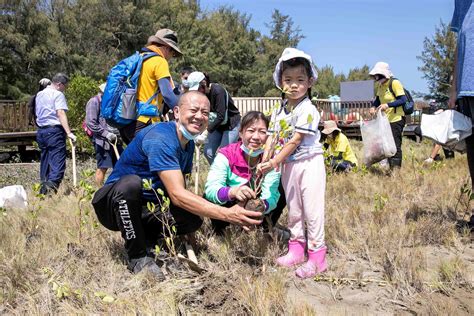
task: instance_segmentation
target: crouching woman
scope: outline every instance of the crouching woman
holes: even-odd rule
[[[253,203],[255,209],[269,216],[273,226],[275,225],[285,205],[285,201],[279,201],[280,197],[279,189],[280,179],[280,173],[275,171],[268,172],[262,179],[257,178],[256,166],[262,161],[263,147],[267,139],[267,132],[269,121],[262,112],[250,111],[242,119],[239,132],[240,141],[226,146],[219,150],[211,166],[205,186],[205,197],[211,202],[229,207],[238,203],[242,205]],[[212,220],[213,228],[217,235],[222,235],[229,223],[217,220]]]
[[[324,121],[324,129],[320,132],[327,137],[326,138],[323,146],[327,153],[330,164],[331,169],[336,172],[346,172],[350,171],[353,167],[357,166],[358,161],[353,151],[347,138],[341,131],[337,126],[336,121]]]

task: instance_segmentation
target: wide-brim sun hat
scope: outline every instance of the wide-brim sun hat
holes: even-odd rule
[[[374,76],[377,74],[383,75],[385,78],[389,78],[393,76],[393,73],[391,72],[389,64],[385,62],[377,62],[374,66],[369,73],[369,75]]]
[[[199,89],[200,83],[201,81],[205,79],[205,75],[201,72],[197,71],[190,73],[187,80],[188,89],[191,91],[195,91]]]
[[[315,80],[317,79],[318,75],[317,71],[313,64],[311,56],[302,51],[298,49],[289,47],[290,48],[285,48],[281,56],[278,61],[273,74],[273,78],[276,86],[281,89],[281,74],[282,66],[283,62],[296,58],[302,58],[306,59],[309,63],[311,68],[311,72],[310,76]]]
[[[148,38],[148,42],[149,44],[154,42],[157,43],[165,45],[170,47],[176,52],[178,56],[182,56],[182,52],[179,48],[178,43],[177,33],[170,29],[161,29],[157,31],[155,35],[153,35]]]
[[[332,132],[336,130],[341,131],[337,126],[337,124],[336,122],[332,120],[329,120],[324,122],[324,129],[320,132],[327,135],[328,135],[332,133]]]

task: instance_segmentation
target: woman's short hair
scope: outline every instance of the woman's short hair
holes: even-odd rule
[[[267,129],[269,125],[269,121],[268,117],[266,117],[264,113],[257,111],[248,111],[241,120],[240,131],[241,132],[250,125],[256,121],[261,120],[265,121],[264,122]]]

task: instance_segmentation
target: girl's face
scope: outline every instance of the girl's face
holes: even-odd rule
[[[264,121],[259,119],[248,125],[239,133],[240,138],[241,138],[244,145],[248,148],[254,150],[260,149],[265,143],[267,139],[267,129],[266,125]]]
[[[284,91],[288,91],[286,95],[289,100],[299,100],[306,96],[308,89],[312,86],[313,82],[313,78],[308,77],[308,76],[303,65],[300,65],[295,67],[291,67],[284,70],[282,74],[282,87]]]

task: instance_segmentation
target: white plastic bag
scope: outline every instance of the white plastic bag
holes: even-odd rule
[[[26,208],[28,204],[27,203],[27,195],[25,190],[22,185],[14,185],[12,186],[8,186],[0,189],[0,207],[5,208]]]
[[[422,114],[421,121],[421,129],[423,137],[431,139],[444,147],[459,151],[465,151],[465,144],[463,145],[463,140],[471,135],[472,131],[472,122],[470,118],[455,110],[447,110],[438,114],[430,115],[426,114]]]
[[[385,114],[379,110],[375,119],[368,121],[362,121],[360,126],[363,143],[363,147],[364,157],[363,162],[368,166],[395,155],[397,150],[389,122]]]

